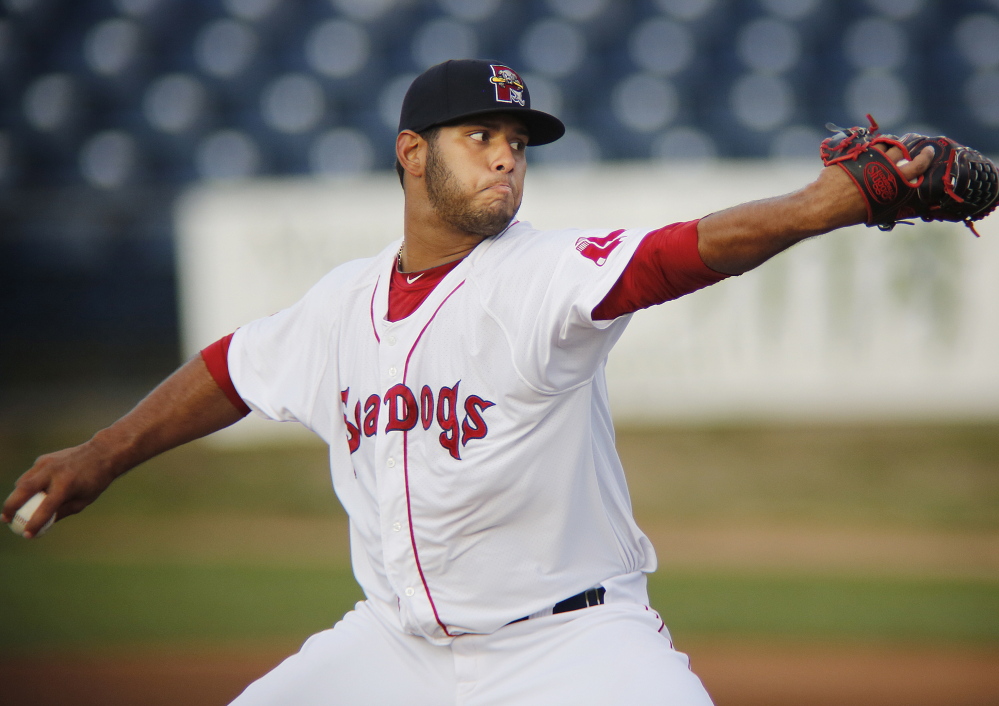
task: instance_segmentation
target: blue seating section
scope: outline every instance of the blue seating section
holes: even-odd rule
[[[111,189],[147,184],[180,184],[203,178],[365,171],[392,167],[395,117],[407,80],[427,66],[454,54],[508,62],[527,76],[538,106],[558,111],[573,132],[567,147],[537,151],[538,161],[811,156],[826,121],[859,125],[871,111],[887,130],[944,132],[989,152],[999,152],[999,3],[994,0],[405,0],[106,0],[84,4],[67,0],[7,0],[0,30],[0,179],[8,188],[82,184]]]
[[[566,139],[529,153],[532,163],[739,158],[816,158],[826,121],[856,126],[871,112],[888,132],[944,133],[988,153],[999,154],[999,0],[91,0],[0,0],[0,374],[0,403],[11,383],[97,376],[101,379],[158,375],[177,363],[178,337],[171,206],[180,190],[199,180],[310,174],[347,174],[392,168],[395,128],[403,93],[417,72],[448,57],[478,57],[510,64],[526,77],[536,107],[557,113],[570,127]]]

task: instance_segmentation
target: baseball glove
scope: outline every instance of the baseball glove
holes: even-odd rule
[[[843,168],[856,184],[867,204],[867,225],[890,231],[898,222],[918,217],[927,222],[936,220],[963,222],[977,235],[973,222],[984,218],[994,210],[999,202],[999,171],[995,163],[978,152],[943,136],[931,137],[910,132],[900,137],[879,132],[877,122],[867,114],[871,127],[840,128],[832,124],[826,126],[835,133],[821,142],[820,153],[825,166],[836,164]],[[900,149],[905,160],[910,160],[926,146],[934,147],[934,156],[928,169],[911,185],[884,151],[893,146]]]

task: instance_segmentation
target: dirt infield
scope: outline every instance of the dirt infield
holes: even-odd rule
[[[811,646],[775,646],[742,644],[699,645],[692,651],[694,666],[719,706],[944,706],[983,706],[999,704],[999,651]],[[268,651],[235,653],[202,649],[195,651],[148,651],[91,656],[71,655],[0,659],[0,702],[49,706],[158,706],[163,705],[212,706],[227,704],[245,685],[274,666],[285,654]]]
[[[735,645],[715,645],[693,650],[692,664],[719,706],[993,706],[999,703],[999,651],[974,652],[970,651],[919,649],[854,648],[811,646],[784,647]]]

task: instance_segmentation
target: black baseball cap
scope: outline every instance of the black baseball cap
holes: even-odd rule
[[[512,114],[523,120],[529,132],[529,145],[549,144],[563,136],[566,127],[558,118],[530,107],[530,94],[522,78],[511,68],[503,64],[477,60],[449,60],[431,67],[415,79],[405,95],[400,116],[399,131],[410,130],[416,132],[469,117],[499,112]]]

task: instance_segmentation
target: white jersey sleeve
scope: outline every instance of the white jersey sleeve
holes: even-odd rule
[[[482,259],[482,264],[495,269],[481,286],[484,305],[496,318],[506,331],[513,354],[525,381],[540,391],[554,393],[585,383],[592,378],[627,325],[630,314],[614,320],[594,320],[591,313],[613,287],[630,261],[646,232],[634,230],[590,230],[536,231],[528,223],[518,223],[496,241]]]
[[[325,276],[297,303],[271,316],[256,320],[237,330],[233,336],[228,355],[229,373],[237,392],[253,411],[266,418],[279,421],[297,421],[325,438],[340,416],[337,401],[336,367],[328,364],[331,354],[337,350],[336,339],[339,322],[338,310],[355,274],[363,269],[368,260],[360,260],[338,267]]]

